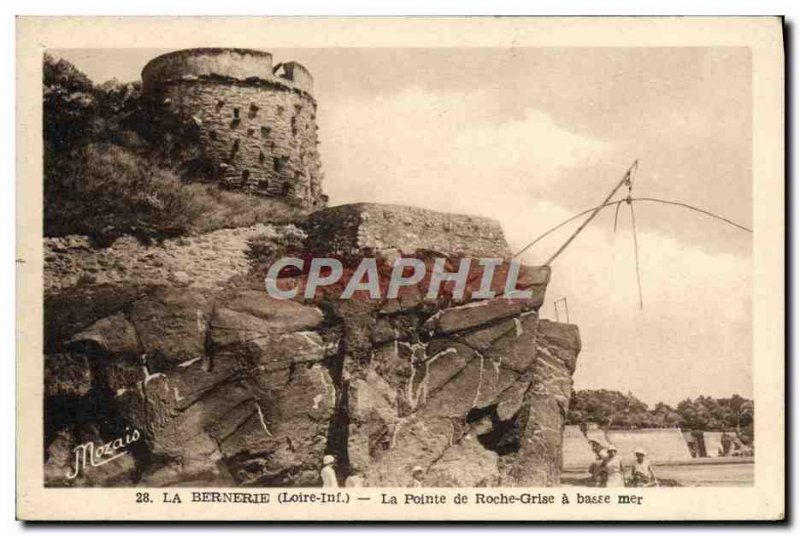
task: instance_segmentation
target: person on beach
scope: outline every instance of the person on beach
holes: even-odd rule
[[[632,469],[632,482],[634,487],[652,487],[658,485],[657,479],[654,473],[645,451],[638,447],[634,452],[637,460]]]
[[[334,467],[335,459],[333,455],[327,454],[322,458],[323,466],[320,472],[320,476],[322,480],[322,487],[331,488],[338,488],[338,483]]]
[[[424,470],[419,466],[415,466],[412,470],[412,488],[423,488],[422,479],[424,474]]]
[[[619,457],[617,455],[617,448],[613,445],[609,445],[605,448],[608,453],[603,463],[604,483],[604,487],[625,487],[624,476],[624,468]]]
[[[604,487],[604,475],[603,464],[608,452],[597,442],[593,442],[592,448],[597,459],[589,465],[589,470],[594,487]]]

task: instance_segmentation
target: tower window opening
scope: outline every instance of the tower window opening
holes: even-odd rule
[[[262,137],[265,137],[269,136],[271,131],[271,127],[265,126],[261,126],[261,129],[260,127]]]
[[[240,142],[237,138],[234,142],[230,152],[229,159],[230,161],[234,158],[238,151],[240,146]]]
[[[288,161],[288,157],[276,157],[273,162],[274,171],[279,173],[283,172]]]
[[[270,183],[268,179],[261,179],[258,184],[259,189],[265,190],[269,189]]]
[[[259,153],[258,157],[259,163],[263,164],[265,159],[265,154],[262,152],[264,151],[259,151]]]
[[[249,116],[250,118],[254,118],[258,115],[259,108],[255,103],[251,103],[249,109]]]
[[[243,181],[247,181],[249,179],[250,175],[250,174],[249,170],[243,170],[242,175],[242,177]]]
[[[235,107],[233,110],[233,118],[235,119],[239,119],[240,117],[239,113],[240,111],[238,107]]]
[[[218,113],[224,106],[224,101],[222,100],[218,100],[216,104],[216,109]]]

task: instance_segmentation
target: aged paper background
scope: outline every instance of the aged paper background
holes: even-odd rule
[[[17,77],[18,111],[18,259],[25,261],[18,268],[17,513],[21,519],[251,519],[256,520],[303,519],[507,520],[540,519],[603,520],[640,519],[776,519],[784,514],[784,333],[783,180],[784,144],[782,35],[778,18],[593,18],[283,19],[235,18],[21,18],[18,23]],[[275,500],[267,506],[210,504],[135,504],[133,489],[44,489],[42,469],[42,210],[41,59],[46,48],[186,48],[198,46],[272,48],[367,47],[547,47],[743,46],[751,49],[753,70],[753,194],[754,238],[753,273],[754,391],[757,441],[755,485],[751,488],[696,488],[636,490],[646,498],[642,507],[560,505],[561,492],[573,494],[577,488],[554,488],[555,506],[453,506],[401,506],[381,507],[378,500],[355,506],[310,508],[306,505],[278,505]],[[449,496],[470,490],[440,490]],[[364,494],[379,496],[379,490],[364,490]],[[151,490],[158,496],[167,490]]]

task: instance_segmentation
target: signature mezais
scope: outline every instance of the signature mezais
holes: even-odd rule
[[[99,467],[108,463],[124,455],[128,452],[125,447],[139,440],[140,436],[138,429],[133,429],[132,433],[127,433],[129,429],[126,429],[126,433],[124,437],[117,438],[110,442],[96,446],[91,441],[78,446],[73,449],[75,455],[74,460],[74,468],[66,473],[67,479],[74,479],[88,466],[95,467]]]

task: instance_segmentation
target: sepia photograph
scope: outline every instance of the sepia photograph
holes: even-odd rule
[[[758,259],[782,266],[783,176],[758,173],[756,140],[776,139],[782,152],[783,126],[756,133],[758,77],[782,76],[782,69],[756,70],[755,48],[737,43],[616,44],[612,39],[590,44],[495,43],[314,46],[249,34],[247,39],[200,39],[197,46],[172,46],[140,38],[137,46],[58,43],[39,48],[39,88],[24,96],[41,119],[39,168],[39,212],[38,243],[41,254],[38,355],[23,355],[40,378],[36,406],[24,419],[37,422],[40,467],[27,475],[42,493],[114,488],[131,496],[130,503],[242,503],[311,502],[378,506],[443,504],[464,489],[475,504],[588,504],[641,505],[652,488],[691,489],[701,493],[754,493],[756,485],[782,484],[782,469],[758,480],[759,471],[775,468],[775,439],[759,430],[783,428],[783,419],[758,385],[755,297],[764,275]],[[758,256],[758,205],[781,220],[768,254]],[[780,21],[748,20],[776,40],[770,51],[781,51]],[[782,393],[782,373],[770,372],[769,380]],[[763,359],[780,369],[782,354]],[[782,347],[783,327],[769,339]]]

